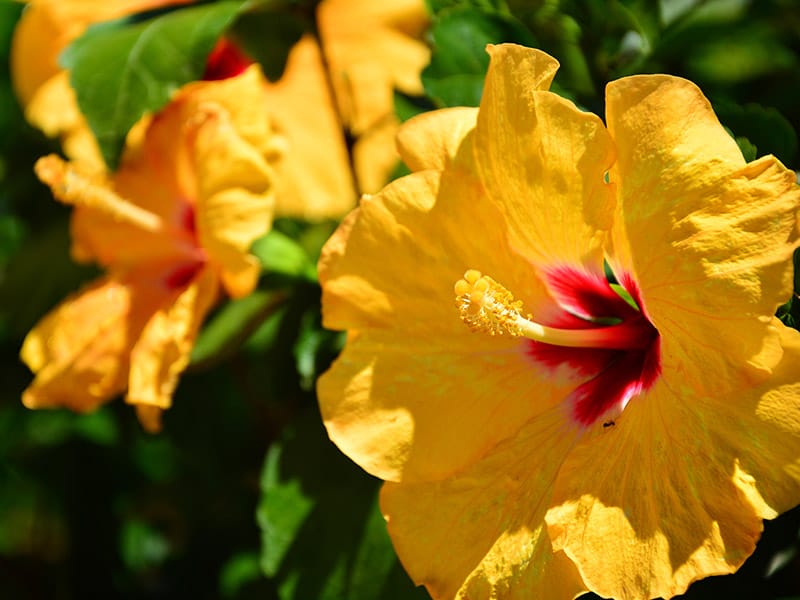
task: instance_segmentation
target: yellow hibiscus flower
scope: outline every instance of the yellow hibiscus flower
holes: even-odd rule
[[[136,405],[140,419],[147,429],[158,430],[161,410],[168,408],[179,376],[188,363],[190,351],[202,321],[222,289],[235,298],[247,295],[255,288],[260,271],[258,260],[247,252],[253,241],[269,230],[273,208],[272,171],[269,163],[274,160],[269,123],[259,105],[260,87],[253,82],[262,76],[254,66],[240,76],[217,82],[199,82],[186,86],[164,110],[140,125],[131,133],[119,170],[108,177],[50,155],[38,161],[35,171],[60,201],[75,206],[72,223],[74,256],[82,261],[94,260],[107,270],[108,274],[68,299],[47,316],[26,336],[20,356],[37,376],[23,394],[23,403],[30,408],[63,406],[86,412],[127,390],[127,401]]]
[[[783,326],[772,314],[791,292],[791,252],[796,244],[800,195],[794,174],[769,155],[747,164],[698,88],[687,80],[663,75],[642,75],[615,80],[607,87],[607,124],[547,90],[559,64],[545,53],[512,45],[493,46],[481,106],[422,114],[400,129],[399,150],[413,173],[363,201],[327,243],[320,262],[325,326],[349,332],[344,352],[317,384],[322,412],[331,439],[365,470],[384,480],[380,501],[398,556],[416,583],[425,585],[434,598],[572,598],[586,590],[617,599],[669,597],[683,592],[697,578],[735,571],[753,551],[763,522],[800,502],[800,333]],[[619,283],[609,284],[603,260],[610,265]]]

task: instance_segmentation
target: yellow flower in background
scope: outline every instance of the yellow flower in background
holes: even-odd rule
[[[547,90],[559,64],[545,53],[512,45],[493,46],[480,109],[451,109],[420,115],[399,130],[399,151],[413,172],[363,201],[326,244],[320,264],[325,326],[349,332],[344,352],[317,384],[323,416],[332,441],[368,472],[385,480],[380,502],[398,555],[415,582],[425,585],[434,598],[572,598],[586,590],[620,599],[672,597],[698,578],[735,571],[754,550],[763,522],[800,502],[800,333],[783,326],[772,314],[791,292],[791,252],[795,245],[800,197],[794,174],[769,155],[747,164],[698,88],[686,80],[657,74],[622,78],[607,87],[607,128],[600,119]],[[609,284],[603,262],[610,264],[618,283]]]
[[[74,92],[70,86],[68,73],[58,65],[59,54],[92,24],[168,5],[182,4],[191,0],[30,0],[17,24],[12,41],[10,65],[14,89],[24,109],[27,120],[50,137],[60,139],[68,156],[75,160],[81,160],[87,167],[102,168],[103,162],[95,140],[78,107]]]
[[[340,217],[355,206],[359,192],[376,192],[387,182],[399,159],[395,146],[395,136],[399,123],[394,113],[394,88],[413,95],[423,93],[419,74],[429,61],[430,51],[420,38],[429,24],[424,0],[322,0],[317,9],[319,40],[309,34],[304,35],[291,50],[284,73],[278,81],[267,84],[267,105],[278,130],[287,142],[284,165],[278,167],[276,214],[311,219]],[[343,127],[353,140],[350,159]]]
[[[340,217],[356,205],[357,195],[343,129],[335,109],[319,44],[311,35],[304,35],[291,49],[283,75],[275,82],[266,81],[265,106],[285,144],[283,159],[276,167],[276,215],[313,220]]]
[[[429,51],[420,38],[429,21],[423,0],[393,0],[379,3],[356,0],[324,0],[318,7],[318,24],[321,43],[308,33],[292,48],[283,76],[274,83],[262,77],[258,84],[267,90],[260,101],[286,145],[281,162],[276,165],[276,214],[315,220],[340,217],[355,205],[360,191],[375,192],[386,183],[399,159],[393,139],[399,123],[394,115],[393,89],[412,94],[421,93],[420,73],[429,60]],[[190,3],[186,0],[130,0],[111,2],[92,0],[32,0],[24,12],[15,31],[12,50],[12,72],[15,88],[29,121],[49,136],[61,138],[67,156],[99,170],[104,168],[97,143],[80,112],[67,73],[56,64],[59,53],[93,23],[167,5]],[[250,61],[230,40],[222,40],[210,57],[204,80],[220,80],[237,74]],[[352,165],[344,130],[353,137]]]
[[[379,2],[371,0],[323,0],[318,7],[318,26],[341,118],[354,139],[353,160],[359,188],[363,192],[376,193],[387,181],[399,158],[394,147],[395,136],[399,123],[394,113],[393,93],[395,89],[410,95],[421,95],[423,91],[420,74],[430,60],[430,50],[421,40],[429,22],[424,0],[394,0]]]
[[[106,275],[62,303],[28,334],[20,355],[37,376],[22,396],[24,404],[31,408],[62,406],[87,412],[127,390],[126,401],[135,405],[145,428],[158,430],[161,410],[168,408],[179,376],[186,366],[200,325],[222,289],[234,298],[254,291],[261,267],[248,251],[253,241],[269,231],[274,203],[270,163],[276,159],[269,122],[259,103],[258,68],[253,66],[242,75],[217,82],[199,82],[186,86],[163,111],[138,125],[131,135],[118,171],[109,177],[49,155],[36,163],[37,174],[62,202],[73,205],[73,254],[82,261],[95,261],[107,271]]]

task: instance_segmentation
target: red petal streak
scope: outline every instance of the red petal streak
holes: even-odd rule
[[[190,234],[194,239],[196,236],[196,219],[194,206],[191,203],[187,202],[181,207],[180,218],[180,225],[182,229]]]
[[[197,261],[182,265],[172,270],[165,278],[165,283],[168,288],[174,290],[180,289],[186,287],[196,276],[205,265],[205,261]]]
[[[203,80],[212,81],[225,79],[239,75],[244,71],[252,64],[252,60],[248,57],[235,45],[226,39],[222,37],[217,43],[207,58],[205,72],[204,70]]]
[[[548,325],[566,329],[583,329],[608,328],[613,335],[614,328],[595,320],[612,318],[619,320],[619,333],[637,331],[634,343],[615,344],[625,349],[599,348],[573,348],[528,341],[527,353],[536,363],[553,371],[565,366],[580,383],[566,399],[571,416],[579,425],[590,426],[604,416],[619,414],[631,398],[649,388],[660,374],[660,357],[658,333],[647,318],[638,288],[630,276],[623,274],[619,279],[620,283],[631,295],[642,310],[637,310],[631,306],[611,288],[603,275],[566,267],[558,267],[547,272],[545,276],[548,287],[558,303],[558,310],[548,316]]]
[[[625,321],[641,314],[621,298],[610,286],[603,273],[589,273],[569,267],[562,266],[547,271],[544,276],[548,288],[564,312],[561,316],[565,323],[547,324],[564,328],[586,328],[586,320],[594,318],[618,318]],[[567,319],[573,315],[580,319]]]
[[[592,378],[579,386],[566,398],[572,418],[581,425],[590,426],[602,417],[613,418],[620,414],[630,399],[647,389],[655,382],[660,371],[658,343],[654,341],[653,348],[648,352],[615,352],[615,357],[609,361],[605,368]]]

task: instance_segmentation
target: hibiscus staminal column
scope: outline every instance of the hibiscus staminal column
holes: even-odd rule
[[[92,180],[93,176],[80,171],[53,154],[39,160],[35,166],[35,171],[40,180],[51,186],[59,199],[67,205],[82,206],[107,214],[117,221],[126,223],[137,227],[144,231],[154,233],[163,232],[165,224],[159,216],[122,198],[113,191]]]
[[[584,329],[566,329],[550,327],[533,321],[531,316],[523,317],[521,313],[522,303],[515,300],[509,291],[492,279],[475,270],[468,270],[463,278],[455,284],[456,299],[462,320],[474,331],[501,335],[506,334],[556,346],[583,348],[599,348],[628,350],[644,348],[650,344],[652,326],[644,320],[622,323],[605,327],[588,327]]]
[[[563,314],[555,320],[562,326],[549,326],[533,321],[531,315],[523,316],[523,304],[499,283],[475,270],[468,270],[454,287],[460,318],[475,332],[525,338],[531,342],[528,352],[541,369],[566,363],[590,375],[567,399],[574,420],[586,427],[612,412],[619,413],[633,396],[650,386],[658,374],[658,332],[636,305],[629,302],[600,279],[569,270],[561,270],[558,274],[566,280],[557,282],[561,292],[570,291],[570,284],[579,286],[574,291],[603,313],[579,316],[559,306]]]

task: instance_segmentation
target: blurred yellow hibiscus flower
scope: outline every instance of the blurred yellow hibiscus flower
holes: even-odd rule
[[[106,270],[106,275],[62,303],[27,335],[20,355],[37,376],[23,394],[23,402],[30,408],[62,406],[86,412],[127,390],[126,401],[136,405],[141,422],[150,430],[158,430],[161,410],[168,408],[179,376],[187,364],[200,325],[222,289],[235,298],[252,292],[261,271],[258,262],[248,251],[253,241],[269,231],[274,205],[271,162],[277,159],[267,116],[259,107],[260,88],[253,82],[262,76],[254,66],[240,76],[217,82],[198,82],[184,87],[164,110],[138,125],[131,134],[118,171],[108,176],[83,167],[81,162],[70,164],[53,155],[40,159],[35,170],[59,200],[75,207],[72,222],[74,256],[82,261],[95,261]]]
[[[369,0],[323,0],[318,7],[318,27],[341,119],[354,140],[353,161],[360,192],[376,193],[387,181],[399,158],[395,149],[395,136],[399,123],[394,114],[393,90],[397,89],[409,95],[421,95],[423,91],[420,74],[429,61],[431,52],[421,39],[429,23],[424,0],[395,0],[380,2]]]
[[[283,75],[274,83],[261,78],[253,83],[266,90],[259,102],[286,144],[281,162],[275,165],[276,214],[313,220],[339,217],[354,206],[360,191],[376,192],[388,179],[399,158],[393,143],[398,124],[393,107],[393,89],[416,95],[422,91],[419,74],[429,60],[429,50],[420,39],[429,21],[423,0],[394,0],[378,3],[359,0],[324,0],[317,8],[318,37],[306,33],[291,50]],[[91,24],[162,6],[188,3],[192,0],[127,0],[107,3],[94,0],[31,0],[14,33],[11,62],[14,85],[29,121],[50,136],[61,138],[67,156],[99,170],[104,167],[98,147],[78,107],[67,73],[56,64],[59,53]],[[204,80],[219,80],[238,75],[251,60],[231,41],[223,38],[209,57]],[[352,165],[345,133],[352,138]]]
[[[791,252],[796,245],[800,196],[794,173],[770,155],[748,164],[698,88],[689,81],[660,74],[614,80],[607,88],[607,124],[547,90],[559,64],[543,52],[512,45],[490,47],[491,63],[479,109],[450,109],[421,115],[403,126],[398,137],[401,154],[414,173],[389,185],[352,212],[325,246],[320,263],[325,326],[349,332],[344,352],[317,384],[322,412],[332,441],[368,472],[385,480],[380,502],[398,555],[415,582],[425,585],[434,598],[572,598],[589,589],[605,597],[638,599],[675,596],[697,578],[732,572],[753,552],[763,521],[800,503],[800,334],[774,319],[774,311],[791,293]]]

